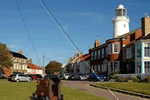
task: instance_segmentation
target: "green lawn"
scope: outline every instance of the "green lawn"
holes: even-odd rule
[[[126,90],[134,92],[141,93],[149,94],[150,96],[150,83],[135,83],[137,82],[133,83],[129,83],[127,82],[125,83],[104,83],[109,87],[110,87],[118,89]],[[100,86],[102,86],[100,85],[104,86],[102,83],[98,83],[95,85]]]
[[[14,82],[10,83],[0,83],[0,100],[30,100],[30,98],[34,92],[35,92],[37,83],[35,82],[23,82],[15,83],[17,82]],[[89,94],[85,92],[79,90],[73,89],[63,86],[61,88],[61,92],[64,96],[64,99],[67,100],[109,100],[95,95]]]
[[[0,79],[0,82],[8,82],[8,79]]]

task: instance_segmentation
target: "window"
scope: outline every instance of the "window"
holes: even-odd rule
[[[144,57],[150,57],[150,42],[145,42],[144,45]]]
[[[124,29],[126,27],[125,23],[124,25]]]
[[[101,72],[105,71],[104,70],[104,64],[101,64]]]
[[[97,51],[95,51],[95,59],[97,59]]]
[[[26,63],[25,59],[24,58],[24,63]]]
[[[111,44],[108,44],[108,54],[111,54]]]
[[[114,61],[113,64],[114,71],[119,71],[119,61]]]
[[[22,67],[23,71],[24,69],[24,64]]]
[[[104,58],[104,47],[102,50],[102,58]]]
[[[15,56],[15,62],[17,62],[17,58]]]
[[[100,57],[100,50],[98,50],[98,60]]]
[[[17,68],[15,69],[18,69],[18,65],[17,63]]]
[[[131,58],[132,56],[132,48],[128,48],[127,51],[127,58]]]
[[[91,60],[93,60],[93,51],[91,54]]]
[[[119,43],[113,43],[113,53],[119,53]]]
[[[141,43],[137,44],[137,58],[140,57],[141,57],[141,44],[139,44]]]
[[[150,73],[150,62],[149,61],[145,61],[147,62],[144,62],[145,72],[146,73]]]
[[[97,73],[97,66],[95,64],[94,69],[95,73]]]
[[[14,69],[16,69],[16,64],[14,64]]]
[[[106,47],[106,57],[108,57],[108,47]]]
[[[100,64],[98,64],[98,72],[100,72]]]

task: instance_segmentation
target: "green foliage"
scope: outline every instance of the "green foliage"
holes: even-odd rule
[[[45,69],[47,74],[54,74],[54,72],[61,72],[61,68],[62,64],[56,61],[50,61],[48,65],[46,65],[46,69]]]
[[[124,78],[118,78],[118,82],[125,82],[127,80]]]
[[[13,65],[13,61],[11,59],[11,55],[8,50],[6,46],[6,44],[4,44],[0,43],[0,65],[3,67],[9,68],[10,67]]]
[[[150,76],[148,76],[143,80],[146,82],[150,82]]]
[[[129,80],[126,82],[128,82],[132,83],[133,81],[134,80]]]
[[[110,73],[112,74],[109,75],[109,79],[116,79],[116,74],[117,74],[121,73],[118,71],[114,71]]]
[[[140,82],[141,80],[136,77],[131,78],[133,79],[133,82]]]

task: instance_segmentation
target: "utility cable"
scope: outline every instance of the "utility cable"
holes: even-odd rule
[[[17,5],[21,16],[22,18],[22,20],[26,29],[27,32],[31,42],[34,50],[38,59],[40,65],[41,67],[41,64],[38,56],[35,48],[30,35],[27,27],[22,14],[18,3],[18,0],[16,0]]]
[[[74,43],[65,31],[59,23],[51,12],[46,5],[42,0],[39,0],[45,9],[53,20],[61,31],[66,38],[71,44],[74,48],[75,46],[75,49],[79,52],[80,52],[76,45]],[[104,84],[98,76],[94,71],[89,65],[83,58],[81,55],[82,60],[86,63],[86,66],[87,64],[92,71],[97,77],[105,86],[106,87],[107,87],[107,88],[112,95],[117,99],[115,100],[120,100],[113,94],[115,93],[112,93],[110,89]]]

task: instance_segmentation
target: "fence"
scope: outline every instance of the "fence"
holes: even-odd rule
[[[139,79],[143,80],[148,76],[150,76],[150,73],[146,74],[116,74],[116,77],[119,78],[125,78],[130,77],[128,78],[136,77],[141,78]]]

